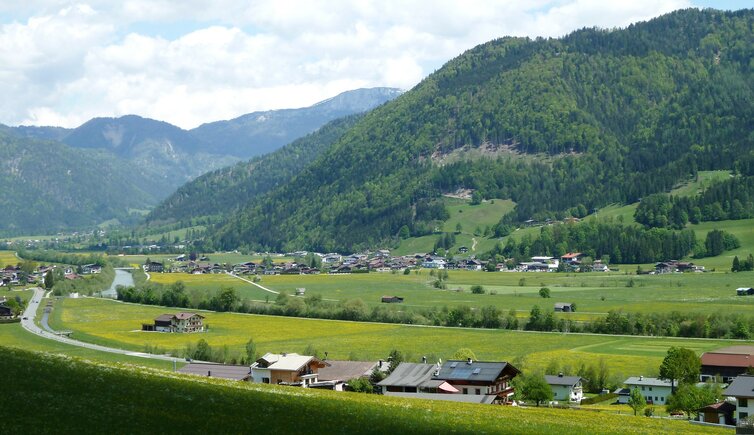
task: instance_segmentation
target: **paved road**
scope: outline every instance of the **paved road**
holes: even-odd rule
[[[83,342],[64,336],[58,335],[42,329],[33,322],[39,306],[44,300],[44,290],[40,288],[34,288],[34,294],[22,316],[21,324],[24,329],[41,337],[52,340],[71,345],[98,351],[145,358],[158,360],[178,362],[185,362],[184,358],[179,358],[161,355],[156,355],[114,348]]]

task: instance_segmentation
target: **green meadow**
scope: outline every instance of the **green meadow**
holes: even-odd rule
[[[506,311],[513,309],[524,315],[535,305],[551,310],[555,302],[569,302],[577,304],[577,313],[560,315],[582,320],[579,316],[602,315],[611,310],[642,312],[692,312],[708,314],[719,312],[749,314],[754,313],[754,297],[736,297],[735,288],[754,285],[754,272],[731,273],[719,272],[687,274],[635,275],[636,265],[625,272],[611,273],[565,273],[449,271],[445,290],[435,289],[432,284],[437,279],[427,270],[412,271],[409,275],[385,273],[338,275],[286,275],[262,276],[259,284],[269,289],[294,295],[296,288],[304,287],[307,295],[320,295],[324,300],[341,301],[360,298],[369,306],[385,305],[380,302],[382,295],[397,295],[405,298],[404,303],[390,306],[391,309],[426,309],[461,306],[480,307],[491,305]],[[166,285],[182,280],[193,297],[213,292],[222,287],[232,286],[242,299],[274,302],[276,295],[264,291],[253,285],[228,275],[193,275],[181,274],[152,274],[152,280]],[[474,285],[483,285],[486,294],[472,294],[470,288]],[[543,286],[551,290],[551,298],[540,298],[539,291]]]
[[[275,433],[345,434],[356,433],[465,433],[536,434],[547,433],[570,434],[597,433],[723,433],[725,429],[691,425],[687,422],[618,415],[608,412],[493,406],[410,399],[239,382],[192,376],[115,364],[101,364],[1,347],[0,370],[5,376],[4,392],[0,399],[0,429],[4,433],[50,432],[91,433],[123,432],[132,433],[254,433],[273,427]]]
[[[202,337],[214,348],[227,347],[229,352],[243,355],[245,343],[252,337],[259,352],[302,352],[309,347],[328,354],[331,359],[377,360],[386,358],[392,349],[398,349],[414,361],[426,355],[430,360],[447,359],[459,348],[471,348],[480,360],[508,360],[526,370],[541,369],[555,361],[562,367],[569,367],[574,370],[581,364],[591,364],[602,358],[609,362],[612,375],[618,380],[633,375],[656,375],[662,359],[670,346],[681,346],[693,349],[696,353],[742,342],[733,340],[683,339],[579,334],[543,333],[516,331],[434,327],[267,316],[231,313],[202,312],[209,327],[208,332],[193,334],[173,334],[140,331],[142,323],[150,323],[160,314],[178,312],[180,309],[122,303],[110,300],[86,298],[82,299],[66,299],[56,302],[51,323],[54,328],[73,331],[73,337],[84,341],[138,351],[148,348],[156,348],[179,355],[190,344],[194,344]]]

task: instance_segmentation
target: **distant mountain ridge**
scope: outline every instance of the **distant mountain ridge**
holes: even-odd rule
[[[174,192],[178,187],[204,173],[236,163],[246,154],[257,155],[261,150],[273,151],[298,137],[316,130],[333,119],[368,110],[394,97],[400,92],[386,87],[346,92],[307,108],[263,112],[271,121],[262,128],[254,122],[247,122],[250,127],[229,120],[206,125],[205,130],[207,141],[193,130],[187,131],[166,122],[130,115],[114,118],[95,118],[74,129],[27,126],[12,127],[0,125],[0,156],[10,170],[4,173],[9,187],[21,181],[28,183],[34,179],[20,177],[18,172],[13,170],[16,161],[28,165],[26,158],[41,152],[47,146],[56,159],[41,158],[48,173],[43,177],[49,188],[39,185],[40,191],[24,189],[18,191],[29,193],[22,198],[34,198],[55,205],[60,197],[65,202],[54,207],[65,211],[65,216],[53,216],[52,211],[29,219],[25,212],[16,211],[0,224],[0,233],[46,232],[44,222],[47,216],[50,231],[77,229],[109,220],[129,218],[129,209],[149,209]],[[98,188],[95,195],[66,194],[57,190],[57,186],[68,186],[73,179],[86,186],[113,187],[108,195]],[[14,193],[0,191],[0,205],[11,206],[21,199]],[[63,173],[55,169],[55,162],[77,162],[77,166],[68,166]],[[25,166],[24,177],[33,177],[32,166]],[[214,128],[224,131],[217,137],[207,131]],[[70,170],[74,177],[64,176]],[[263,116],[251,114],[247,118]]]
[[[401,94],[401,90],[394,88],[372,88],[348,91],[305,108],[253,112],[231,120],[208,123],[191,130],[191,134],[210,145],[207,149],[214,153],[231,155],[241,158],[248,158],[268,153],[296,139],[314,131],[325,123],[341,117],[369,110],[391,100]]]

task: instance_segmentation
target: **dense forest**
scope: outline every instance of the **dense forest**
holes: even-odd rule
[[[541,255],[559,257],[569,252],[581,252],[593,259],[604,259],[606,263],[641,264],[683,258],[691,254],[696,258],[718,255],[722,252],[740,247],[740,241],[734,236],[724,231],[718,230],[710,231],[704,240],[697,240],[693,230],[687,229],[678,231],[662,228],[647,229],[633,225],[627,225],[609,220],[591,220],[581,223],[561,224],[541,227],[539,235],[532,237],[526,235],[518,242],[513,238],[508,238],[505,245],[499,244],[492,250],[479,257],[502,262],[512,258],[513,264]]]
[[[210,172],[183,186],[163,202],[148,215],[147,222],[149,226],[157,226],[172,222],[187,222],[198,217],[229,213],[291,179],[300,171],[337,140],[360,119],[362,115],[353,115],[332,121],[315,131],[269,154],[225,168]]]
[[[745,174],[753,166],[752,131],[754,84],[754,11],[727,12],[689,9],[672,13],[619,30],[583,29],[558,39],[501,38],[474,48],[449,62],[410,91],[367,114],[294,179],[241,208],[211,233],[216,246],[226,248],[339,250],[346,252],[387,243],[405,226],[411,234],[420,233],[443,213],[418,214],[420,203],[430,204],[444,192],[471,188],[486,198],[512,198],[517,204],[513,220],[548,217],[580,205],[588,209],[616,202],[631,202],[664,190],[704,169],[736,169]]]
[[[113,156],[104,151],[75,149],[58,142],[17,137],[0,133],[0,183],[2,190],[0,197],[0,209],[3,213],[3,223],[0,227],[0,234],[4,236],[53,233],[68,228],[81,228],[94,226],[108,219],[118,218],[123,222],[135,222],[142,217],[130,212],[135,209],[142,209],[157,202],[160,194],[158,186],[150,182],[160,176],[151,172],[143,177],[135,175],[127,161]]]
[[[648,227],[669,228],[681,229],[688,223],[698,223],[702,221],[738,220],[754,217],[754,177],[735,177],[727,180],[715,183],[703,191],[700,195],[692,197],[685,196],[679,197],[657,194],[650,195],[642,199],[636,210],[635,217],[636,221]]]

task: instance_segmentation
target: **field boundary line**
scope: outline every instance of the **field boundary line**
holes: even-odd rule
[[[258,284],[250,280],[246,279],[234,274],[226,272],[226,274],[253,285],[265,291],[275,294],[280,294],[280,292],[269,289]]]

